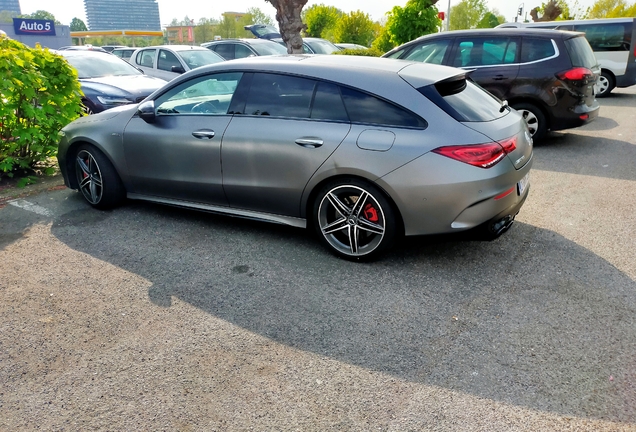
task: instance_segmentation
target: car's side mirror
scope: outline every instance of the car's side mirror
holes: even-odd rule
[[[150,100],[142,103],[138,106],[137,113],[145,122],[150,123],[154,123],[156,118],[154,101]]]
[[[181,74],[185,73],[185,69],[181,66],[172,66],[171,69],[172,72]]]

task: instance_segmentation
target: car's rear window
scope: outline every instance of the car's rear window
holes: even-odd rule
[[[502,108],[502,102],[491,94],[469,79],[462,79],[449,82],[437,83],[434,87],[436,92],[429,86],[418,90],[459,121],[478,122],[491,121],[505,116],[510,110]]]
[[[565,40],[565,45],[571,59],[573,67],[578,67],[593,68],[598,63],[590,45],[584,36],[578,36]]]

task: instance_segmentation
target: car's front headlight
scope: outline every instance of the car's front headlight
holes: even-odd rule
[[[96,96],[99,101],[99,102],[105,105],[121,105],[133,103],[133,101],[129,99],[123,97],[109,96]]]

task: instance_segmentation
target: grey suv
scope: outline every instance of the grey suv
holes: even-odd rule
[[[542,138],[548,130],[560,130],[580,126],[598,117],[599,105],[595,98],[596,86],[601,71],[592,50],[583,33],[548,30],[524,29],[486,29],[447,32],[424,36],[389,51],[383,57],[446,65],[472,70],[471,78],[488,91],[522,113],[535,140]]]

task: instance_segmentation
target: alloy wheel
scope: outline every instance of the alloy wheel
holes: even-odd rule
[[[340,185],[330,190],[323,196],[318,209],[318,222],[320,230],[326,241],[335,249],[342,254],[352,257],[359,257],[370,254],[380,246],[385,235],[386,229],[386,221],[384,212],[379,202],[371,193],[360,187],[352,185]]]
[[[94,157],[87,150],[81,150],[76,157],[76,172],[79,188],[86,200],[91,204],[96,205],[101,201],[103,192],[103,182],[100,169]]]
[[[606,76],[601,75],[600,79],[599,77],[597,88],[598,86],[598,91],[597,95],[603,95],[610,90],[610,82]]]
[[[525,121],[528,126],[529,132],[531,136],[535,135],[539,129],[539,122],[537,116],[532,112],[526,109],[521,109],[520,112]]]

